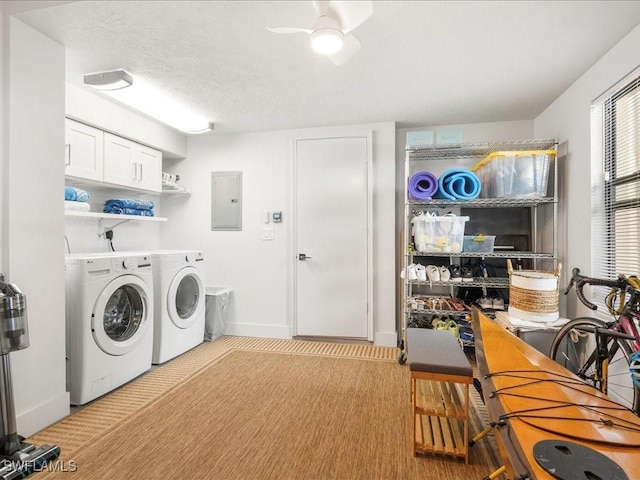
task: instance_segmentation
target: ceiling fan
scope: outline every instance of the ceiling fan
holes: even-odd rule
[[[366,21],[371,16],[373,9],[373,2],[369,0],[356,1],[336,0],[313,0],[313,5],[318,15],[316,22],[311,29],[291,27],[284,27],[266,28],[271,32],[280,34],[305,33],[310,35],[312,48],[317,52],[326,55],[335,65],[343,65],[354,54],[360,49],[361,43],[351,32]]]

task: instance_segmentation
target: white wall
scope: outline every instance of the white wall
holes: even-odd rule
[[[392,123],[232,135],[208,135],[189,138],[187,144],[188,160],[176,162],[171,166],[165,165],[165,170],[181,175],[180,183],[192,189],[189,197],[162,197],[162,213],[170,219],[161,228],[161,248],[196,248],[204,250],[207,267],[207,284],[232,286],[233,290],[228,334],[288,338],[292,335],[291,284],[293,258],[291,212],[293,139],[297,136],[345,135],[373,131],[374,222],[373,229],[374,293],[373,297],[374,339],[375,344],[395,346],[397,337],[395,326],[394,233],[394,196],[395,186],[394,167],[395,127]],[[210,176],[212,171],[243,171],[243,230],[238,232],[210,231]],[[275,241],[261,241],[263,210],[283,211],[283,223],[275,225]]]
[[[537,137],[556,136],[560,142],[559,149],[560,162],[563,167],[563,174],[561,178],[559,250],[565,266],[562,278],[562,285],[566,285],[572,268],[577,267],[587,274],[592,273],[591,264],[591,246],[589,241],[581,241],[591,237],[590,206],[591,195],[590,162],[590,103],[640,65],[640,26],[635,29],[598,61],[539,116],[534,121],[534,132]],[[580,315],[586,315],[590,312],[572,294],[567,297],[561,295],[561,302],[568,302],[561,306],[561,313],[569,317]]]
[[[9,32],[4,31],[4,40],[8,45],[3,61],[5,101],[3,165],[3,270],[8,280],[18,285],[27,297],[30,347],[10,354],[13,370],[13,379],[19,434],[29,435],[69,414],[69,397],[65,387],[64,290],[64,258],[62,254],[64,230],[62,194],[63,190],[65,53],[63,47],[14,18],[9,17]]]

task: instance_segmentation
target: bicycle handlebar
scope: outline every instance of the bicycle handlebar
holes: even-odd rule
[[[583,292],[583,288],[587,284],[598,286],[605,286],[622,290],[626,290],[628,284],[622,275],[617,280],[608,280],[589,277],[580,274],[579,268],[573,268],[570,282],[564,293],[566,296],[575,283],[577,296],[581,302],[591,310],[597,310],[597,306],[586,299]]]

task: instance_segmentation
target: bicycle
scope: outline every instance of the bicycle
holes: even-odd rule
[[[601,391],[614,401],[630,409],[636,414],[640,414],[640,336],[638,329],[640,318],[640,278],[621,275],[615,280],[600,279],[581,275],[579,269],[573,268],[571,280],[566,290],[565,296],[575,284],[578,299],[587,307],[595,311],[598,307],[584,297],[583,289],[585,285],[603,286],[610,287],[611,291],[606,298],[606,305],[614,320],[608,322],[590,317],[581,317],[571,320],[558,331],[552,343],[549,356],[584,381]],[[618,308],[615,304],[619,296]],[[625,302],[627,293],[630,298]]]

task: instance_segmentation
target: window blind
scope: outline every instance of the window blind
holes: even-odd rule
[[[619,274],[640,275],[640,73],[636,72],[593,103],[591,118],[591,152],[592,222],[591,233],[592,269],[591,276],[615,279]],[[608,317],[604,300],[608,291],[601,287],[592,289],[590,299],[598,305],[598,316]]]

